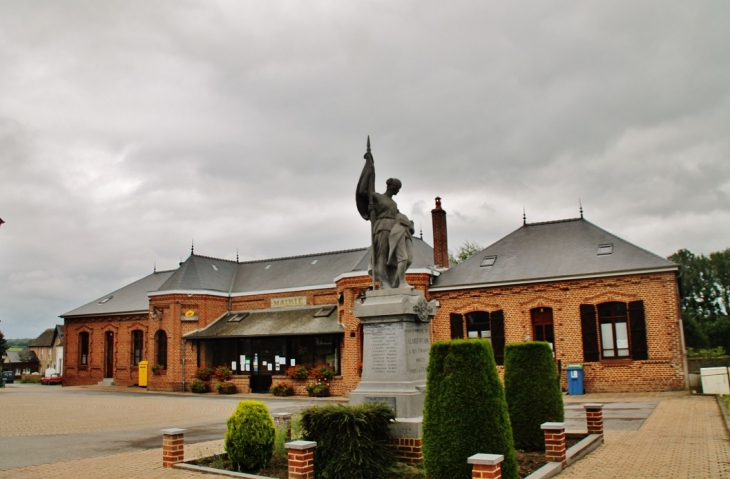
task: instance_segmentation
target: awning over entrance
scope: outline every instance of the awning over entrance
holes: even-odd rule
[[[338,323],[336,311],[336,305],[327,305],[296,308],[290,308],[228,312],[204,329],[184,335],[184,339],[213,339],[273,336],[312,335],[335,334],[344,333],[344,326]]]

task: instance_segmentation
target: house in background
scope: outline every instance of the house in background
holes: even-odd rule
[[[20,379],[23,374],[30,374],[39,372],[39,361],[34,352],[27,348],[9,348],[6,354],[6,358],[3,367],[4,370],[13,372],[15,378]]]
[[[30,342],[28,348],[34,352],[39,361],[39,367],[38,371],[42,377],[52,373],[62,371],[63,353],[63,325],[56,325],[55,327],[46,329],[40,336]]]
[[[326,253],[243,262],[203,256],[193,253],[174,270],[154,273],[63,315],[65,344],[64,385],[81,385],[106,381],[121,385],[136,385],[142,359],[161,366],[148,380],[148,389],[185,390],[198,367],[225,365],[232,369],[239,392],[266,392],[271,382],[289,381],[284,370],[295,363],[310,366],[327,363],[337,372],[330,391],[335,395],[348,395],[359,383],[362,357],[362,326],[354,314],[354,302],[362,300],[372,281],[368,274],[370,247]],[[432,211],[434,246],[413,237],[414,261],[407,273],[407,282],[440,305],[430,327],[431,341],[466,338],[490,340],[501,374],[506,343],[541,340],[551,343],[558,367],[581,363],[585,369],[585,388],[587,392],[676,390],[685,388],[686,371],[677,282],[678,266],[596,226],[582,217],[543,223],[527,223],[463,263],[451,267],[448,261],[446,214],[438,198]],[[306,393],[301,384],[293,383],[298,394]]]

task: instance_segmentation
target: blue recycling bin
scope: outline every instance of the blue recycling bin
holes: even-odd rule
[[[568,390],[568,395],[584,395],[584,386],[583,382],[584,372],[582,365],[569,365],[566,367]]]

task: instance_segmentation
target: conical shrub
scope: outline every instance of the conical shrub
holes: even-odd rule
[[[485,340],[453,340],[446,342],[437,342],[432,345],[427,375],[427,390],[424,407],[423,428],[423,449],[426,474],[429,479],[471,479],[471,466],[467,462],[468,457],[478,453],[503,454],[502,475],[503,479],[518,479],[517,466],[504,390],[498,375],[491,345]]]
[[[556,365],[549,343],[539,341],[507,344],[505,350],[505,389],[515,447],[525,451],[545,451],[544,434],[540,425],[546,422],[564,422],[564,408]]]

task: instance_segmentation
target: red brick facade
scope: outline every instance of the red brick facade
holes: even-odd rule
[[[431,326],[431,341],[451,339],[450,313],[464,314],[476,311],[503,311],[506,343],[523,341],[532,335],[530,309],[545,307],[553,310],[556,359],[563,365],[583,363],[585,391],[624,391],[675,390],[685,388],[676,280],[673,273],[658,273],[449,291],[427,291],[430,275],[424,274],[408,274],[409,283],[440,304]],[[156,333],[161,330],[167,334],[167,370],[148,376],[148,389],[180,391],[191,381],[199,362],[206,366],[207,351],[198,351],[198,342],[186,341],[183,352],[183,336],[210,324],[229,310],[235,311],[271,308],[271,298],[306,296],[308,305],[338,304],[338,320],[345,328],[339,349],[341,373],[331,384],[332,395],[346,395],[355,388],[360,380],[362,334],[359,321],[353,314],[354,302],[372,285],[368,276],[344,277],[338,280],[334,288],[231,297],[208,294],[167,294],[150,296],[149,313],[112,316],[66,318],[64,385],[96,384],[105,377],[105,340],[107,331],[113,333],[113,378],[116,385],[137,385],[138,368],[132,365],[132,330],[143,332],[143,359],[156,363]],[[584,363],[579,308],[581,304],[598,304],[610,301],[632,302],[638,300],[644,301],[649,360],[636,361],[628,359]],[[89,332],[89,365],[79,366],[79,337],[81,332]],[[306,395],[305,381],[291,381],[283,376],[273,376],[273,382],[285,381],[293,385],[297,395]],[[239,392],[249,392],[249,377],[242,375],[233,378]],[[194,311],[193,317],[183,319],[186,311]],[[566,387],[564,373],[561,381]]]
[[[464,314],[475,311],[504,311],[505,343],[524,341],[532,334],[530,309],[542,307],[553,308],[556,359],[563,365],[584,364],[584,385],[586,392],[625,391],[680,390],[685,386],[680,330],[680,318],[676,280],[673,273],[650,274],[621,276],[452,291],[432,291],[429,298],[439,300],[440,306],[432,325],[432,341],[451,339],[449,313]],[[583,362],[581,320],[579,310],[581,304],[598,304],[611,301],[629,302],[639,300],[644,301],[649,360],[635,361],[628,359]],[[565,388],[566,379],[563,373],[561,381]]]

